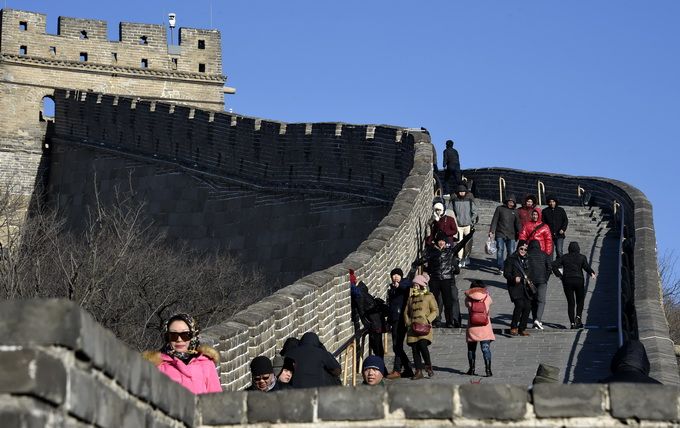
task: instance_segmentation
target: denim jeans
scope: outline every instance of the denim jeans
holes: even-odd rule
[[[483,357],[486,362],[491,362],[491,353],[490,346],[491,340],[486,340],[484,341],[480,341],[481,349]],[[478,342],[467,342],[468,352],[468,361],[474,362],[476,358],[475,357]]]
[[[563,256],[564,237],[562,236],[558,236],[553,238],[554,246],[552,257],[554,260],[555,256],[559,259]]]
[[[498,268],[502,271],[504,267],[504,263],[506,256],[506,249],[508,256],[515,252],[516,242],[514,239],[496,237],[497,261]]]

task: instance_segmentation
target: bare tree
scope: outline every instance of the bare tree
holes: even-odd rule
[[[664,310],[669,325],[670,333],[670,337],[674,343],[680,343],[680,277],[676,269],[678,262],[678,258],[674,251],[670,251],[665,253],[659,260],[658,267],[662,285]]]
[[[170,244],[145,215],[146,204],[130,189],[114,191],[111,204],[104,204],[95,190],[95,201],[82,225],[82,230],[67,229],[64,216],[47,207],[36,204],[23,222],[14,221],[20,207],[9,189],[0,189],[0,227],[5,243],[0,260],[0,298],[9,299],[40,297],[60,297],[72,300],[93,314],[97,321],[114,332],[118,337],[140,350],[159,346],[163,321],[179,310],[195,315],[203,327],[222,321],[239,310],[269,294],[271,290],[259,272],[244,269],[239,261],[225,254],[200,252],[181,244]]]

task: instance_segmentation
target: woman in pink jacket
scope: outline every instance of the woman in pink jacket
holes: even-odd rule
[[[147,351],[142,355],[157,366],[160,371],[195,394],[222,392],[215,365],[219,363],[219,353],[214,349],[205,345],[200,345],[199,338],[199,330],[196,322],[190,315],[181,313],[171,317],[165,324],[164,343],[160,351]]]
[[[469,369],[466,374],[469,375],[475,375],[475,363],[477,343],[480,343],[483,356],[485,362],[486,376],[488,377],[492,376],[490,343],[495,340],[495,336],[493,332],[489,309],[493,301],[484,283],[480,280],[473,280],[470,289],[465,291],[465,305],[468,309],[468,325],[466,333],[466,337],[468,352]]]

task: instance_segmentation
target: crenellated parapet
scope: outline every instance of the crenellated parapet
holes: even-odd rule
[[[285,123],[221,112],[212,112],[158,102],[75,91],[58,90],[55,94],[57,105],[55,132],[57,138],[148,156],[205,172],[247,181],[254,185],[295,189],[319,189],[353,195],[357,197],[387,201],[392,199],[399,191],[413,164],[414,147],[410,132],[404,128],[380,125],[355,125],[339,123]]]
[[[71,67],[73,62],[91,63],[101,66],[139,68],[147,70],[160,70],[168,72],[189,73],[208,75],[223,82],[221,56],[221,39],[219,31],[188,28],[179,28],[177,45],[168,46],[166,26],[160,25],[122,22],[119,26],[119,40],[112,41],[108,39],[108,26],[106,21],[91,19],[64,17],[58,17],[58,33],[54,35],[46,33],[46,15],[32,12],[4,8],[1,12],[1,32],[0,53],[6,55],[17,55],[21,58],[41,58],[51,61],[52,66]]]

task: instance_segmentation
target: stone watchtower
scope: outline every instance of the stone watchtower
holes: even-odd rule
[[[226,76],[222,75],[221,38],[219,31],[179,28],[179,45],[168,45],[166,28],[161,25],[119,23],[119,40],[113,41],[107,39],[107,22],[97,20],[59,17],[57,35],[46,34],[46,15],[18,10],[5,9],[0,11],[0,183],[11,181],[24,195],[30,195],[41,175],[40,168],[46,136],[51,119],[44,112],[47,103],[53,103],[54,90],[60,88],[99,92],[194,106],[204,109],[220,111],[224,110],[224,97]]]

